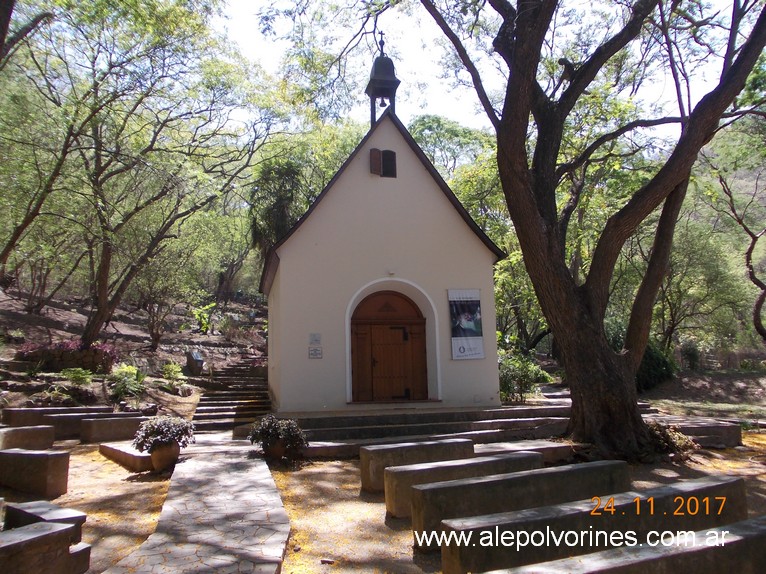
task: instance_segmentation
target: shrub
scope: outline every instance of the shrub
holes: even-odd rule
[[[83,385],[88,385],[91,383],[93,374],[89,369],[75,368],[62,369],[61,374],[73,384],[78,386]]]
[[[171,444],[175,442],[182,448],[195,441],[194,436],[194,427],[193,423],[182,418],[170,416],[155,416],[141,423],[133,441],[133,446],[140,451],[146,451],[150,453],[158,446]]]
[[[279,440],[283,441],[285,449],[285,455],[288,459],[292,460],[301,456],[301,452],[304,447],[308,446],[308,442],[302,430],[294,419],[280,419],[269,413],[258,422],[254,423],[248,436],[251,444],[258,442],[264,451],[276,445]]]
[[[695,371],[699,369],[700,365],[700,358],[701,356],[700,351],[695,341],[686,339],[680,346],[680,353],[683,365],[690,370]]]
[[[178,381],[184,378],[181,365],[172,361],[171,361],[163,365],[162,370],[162,374],[163,378],[169,381],[174,382]]]
[[[501,354],[499,363],[500,393],[501,401],[525,402],[526,396],[532,392],[537,385],[552,382],[552,378],[528,357],[523,355]]]
[[[121,363],[113,371],[107,378],[110,388],[110,399],[116,403],[123,401],[128,397],[138,397],[144,392],[145,388],[143,384],[146,375],[140,372],[137,367]]]
[[[677,369],[675,362],[663,352],[660,346],[655,340],[650,338],[636,376],[636,386],[639,393],[646,391],[668,380],[672,379]],[[607,327],[607,338],[613,350],[618,351],[624,347],[625,327],[612,325]]]

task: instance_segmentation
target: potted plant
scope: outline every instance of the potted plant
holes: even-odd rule
[[[280,419],[269,413],[252,426],[249,436],[251,444],[258,442],[267,458],[280,459],[286,456],[290,460],[301,457],[303,447],[308,446],[308,442],[302,430],[294,419]]]
[[[174,465],[177,461],[181,449],[194,442],[194,423],[179,417],[167,416],[155,416],[141,423],[133,441],[133,446],[142,452],[148,451],[151,457],[154,470],[160,472]]]

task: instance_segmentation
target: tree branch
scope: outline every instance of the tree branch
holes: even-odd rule
[[[420,0],[423,6],[454,47],[461,61],[468,71],[471,77],[473,85],[482,106],[493,127],[497,130],[499,126],[499,119],[497,114],[485,89],[479,72],[460,39],[447,23],[444,18],[435,6],[430,0]]]

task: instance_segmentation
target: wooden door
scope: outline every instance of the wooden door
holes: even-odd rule
[[[392,292],[381,292],[368,297],[357,307],[352,318],[352,395],[354,401],[377,401],[424,400],[428,398],[427,385],[425,332],[425,321],[416,305],[412,301],[400,294]]]

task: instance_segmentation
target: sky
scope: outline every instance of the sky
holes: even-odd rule
[[[377,27],[385,32],[386,52],[394,61],[397,76],[401,83],[397,93],[396,105],[397,115],[407,126],[415,116],[427,113],[446,117],[472,128],[491,128],[489,120],[479,105],[475,92],[470,88],[456,88],[440,76],[442,48],[436,44],[444,40],[441,32],[428,15],[422,13],[419,17],[407,16],[400,8],[388,11],[379,18]],[[285,48],[271,38],[267,39],[260,34],[257,11],[269,1],[276,2],[280,0],[228,0],[225,20],[219,21],[218,26],[226,31],[230,39],[239,45],[242,53],[271,72],[276,72]],[[670,77],[657,81],[648,98],[653,103],[657,101],[675,101]],[[363,122],[369,120],[369,98],[360,90],[358,106],[351,113],[352,119]],[[700,80],[693,87],[696,99],[704,94],[711,85]],[[658,128],[658,134],[674,139],[678,127]],[[713,4],[721,7],[728,15],[730,0],[712,0]],[[369,56],[369,64],[361,72],[367,77],[374,57]],[[706,73],[711,80],[718,76],[718,68]],[[352,37],[354,30],[348,30],[348,38]],[[678,109],[673,105],[670,109],[676,114]],[[491,82],[484,87],[491,92]]]
[[[397,76],[401,83],[397,92],[396,105],[397,115],[407,126],[415,116],[427,113],[440,115],[458,121],[463,125],[477,128],[490,127],[489,120],[480,108],[473,90],[454,90],[446,80],[439,78],[441,48],[434,45],[440,36],[438,28],[427,16],[414,21],[403,14],[401,10],[390,10],[378,19],[378,28],[384,31],[386,45],[385,50],[394,62]],[[277,70],[284,47],[260,34],[257,14],[258,8],[264,4],[263,0],[228,0],[226,19],[217,25],[225,29],[230,39],[238,44],[243,55],[258,63],[271,73]],[[360,90],[358,107],[352,111],[352,118],[359,121],[369,121],[369,98]],[[366,78],[371,68],[373,59],[371,55],[368,66],[363,72]],[[349,29],[349,39],[354,33]]]

